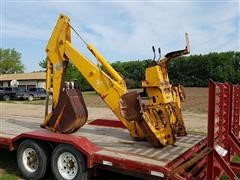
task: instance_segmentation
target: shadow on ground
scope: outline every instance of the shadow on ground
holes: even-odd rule
[[[9,152],[5,150],[1,149],[0,150],[0,180],[10,180],[21,179],[20,173],[17,168],[16,158],[16,153],[14,152]]]

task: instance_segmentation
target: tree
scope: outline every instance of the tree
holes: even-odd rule
[[[196,87],[207,87],[209,78],[215,80],[213,81],[234,83],[235,84],[240,83],[240,52],[228,51],[230,52],[212,53],[201,55],[193,55],[180,57],[172,60],[168,66],[170,81],[174,84],[181,84],[185,86]],[[152,60],[138,60],[136,61],[122,61],[124,62],[117,61],[111,64],[116,71],[123,76],[127,84],[128,88],[141,88],[141,81],[144,79],[145,69],[155,64]],[[68,71],[67,69],[65,80],[69,81],[73,80],[77,81],[80,86],[83,90],[91,90],[91,87],[84,78],[78,70],[70,62],[68,65]],[[46,62],[41,60],[40,65],[42,67],[46,67]],[[108,74],[101,64],[101,69]]]
[[[47,62],[46,59],[44,59],[39,62],[39,66],[43,69],[46,70],[47,66]]]
[[[193,55],[186,57],[182,57],[174,59],[169,65],[169,72],[170,78],[173,83],[180,83],[186,86],[197,86],[206,87],[208,84],[208,80],[211,79],[219,82],[240,83],[240,52],[228,51],[230,52],[226,52],[216,53],[216,52],[203,55]]]
[[[0,74],[20,73],[22,73],[24,70],[24,66],[21,62],[21,54],[14,49],[6,49],[0,48]]]
[[[128,88],[137,88],[141,87],[141,81],[144,79],[145,69],[151,65],[153,63],[152,60],[148,59],[149,60],[139,60],[122,62],[118,61],[114,63],[111,64],[115,70],[121,74],[125,80]]]
[[[80,86],[81,90],[93,90],[92,88],[82,75],[73,64],[69,61],[68,64],[66,72],[64,79],[66,81],[74,81]],[[47,63],[46,59],[44,59],[39,62],[39,66],[45,70],[46,70],[47,67]]]

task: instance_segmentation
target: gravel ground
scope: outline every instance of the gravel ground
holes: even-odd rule
[[[13,115],[29,117],[38,118],[44,118],[44,113],[45,107],[42,105],[21,104],[6,103],[2,103],[1,101],[0,106],[0,116]],[[183,117],[188,131],[193,132],[206,133],[207,127],[207,114],[205,113],[193,113],[195,112],[184,111],[183,113]],[[88,107],[89,120],[93,120],[98,118],[113,119],[117,119],[110,109],[102,107]],[[40,121],[39,124],[41,123]]]

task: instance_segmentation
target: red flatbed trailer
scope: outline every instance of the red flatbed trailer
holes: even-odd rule
[[[45,141],[49,143],[59,143],[70,144],[85,155],[87,158],[87,164],[88,168],[92,168],[96,166],[109,166],[121,170],[125,170],[151,176],[163,177],[171,171],[167,166],[167,164],[175,162],[173,161],[203,140],[204,136],[194,135],[190,135],[183,137],[177,139],[177,143],[173,146],[168,146],[164,148],[154,148],[147,142],[133,141],[129,135],[128,130],[124,128],[120,121],[98,119],[84,126],[78,131],[73,134],[69,135],[54,133],[48,131],[37,127],[27,127],[30,122],[26,122],[23,117],[18,117],[10,116],[8,117],[1,117],[3,130],[0,134],[0,147],[8,148],[10,151],[15,150],[20,142],[24,139],[32,139],[38,141]],[[34,130],[35,131],[29,131],[29,129]]]
[[[82,154],[85,158],[87,168],[92,169],[105,169],[148,179],[158,179],[170,177],[172,179],[189,179],[193,177],[213,179],[222,175],[223,170],[232,178],[236,178],[236,172],[239,172],[240,167],[237,163],[233,164],[230,157],[236,155],[240,155],[239,132],[239,127],[240,87],[236,86],[235,90],[229,93],[227,97],[231,97],[233,101],[227,103],[227,105],[234,104],[232,107],[225,108],[226,102],[220,102],[226,99],[227,92],[220,90],[226,88],[227,84],[218,84],[211,82],[209,92],[210,96],[209,107],[209,118],[208,137],[190,134],[184,137],[178,137],[174,146],[169,146],[162,148],[154,148],[146,141],[133,141],[120,121],[99,119],[91,122],[85,125],[78,131],[70,135],[54,133],[50,132],[39,127],[39,119],[19,116],[8,116],[0,117],[0,148],[6,148],[11,151],[18,150],[19,145],[23,142],[30,139],[37,143],[43,144],[52,150],[60,144],[64,144],[71,145],[76,150]],[[232,131],[238,136],[230,143],[225,143],[225,141],[230,142],[227,137]],[[228,152],[226,157],[216,149],[216,145],[218,145]],[[225,113],[222,116],[214,111],[223,112],[224,108],[228,111],[228,118]],[[227,132],[225,126],[232,130]],[[220,101],[216,101],[216,97],[220,97]],[[231,91],[232,86],[228,86]],[[225,139],[221,139],[224,134]],[[214,117],[217,113],[218,118]],[[215,122],[217,118],[219,122]],[[232,93],[235,93],[234,98]],[[217,137],[220,140],[216,141]]]

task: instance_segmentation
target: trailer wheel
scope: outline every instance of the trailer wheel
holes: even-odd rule
[[[24,177],[24,178],[38,180],[44,178],[48,169],[48,153],[49,155],[47,148],[43,145],[32,140],[24,140],[19,146],[17,152],[17,161],[18,167]]]
[[[55,149],[52,154],[51,162],[51,166],[54,177],[58,180],[87,180],[88,178],[88,173],[86,165],[86,162],[84,157],[83,154],[78,151],[73,147],[71,145],[59,144]]]

